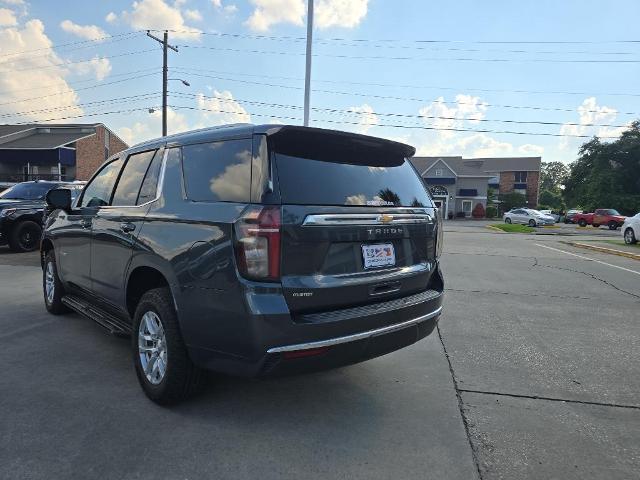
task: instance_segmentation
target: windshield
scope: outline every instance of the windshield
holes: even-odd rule
[[[0,194],[0,198],[6,199],[37,200],[44,199],[46,194],[49,190],[57,187],[57,184],[47,183],[21,183],[13,186],[1,193]]]

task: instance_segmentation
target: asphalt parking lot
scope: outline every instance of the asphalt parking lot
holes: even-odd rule
[[[233,478],[494,479],[504,478],[613,479],[637,478],[640,470],[640,261],[577,249],[561,243],[563,237],[551,235],[512,235],[493,232],[476,222],[447,223],[443,258],[447,295],[438,332],[411,347],[362,364],[311,375],[261,381],[212,377],[203,396],[168,410],[148,401],[136,383],[127,340],[108,336],[100,327],[74,314],[54,318],[46,313],[41,296],[41,276],[37,254],[13,254],[0,248],[0,433],[0,478],[167,479]]]

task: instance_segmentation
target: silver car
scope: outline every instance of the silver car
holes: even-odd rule
[[[505,223],[512,224],[510,223],[528,225],[532,227],[555,224],[555,220],[552,216],[543,214],[537,210],[522,208],[514,209],[504,214],[503,219]]]

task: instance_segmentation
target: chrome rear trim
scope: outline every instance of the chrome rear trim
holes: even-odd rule
[[[330,339],[312,342],[276,347],[268,349],[266,353],[278,353],[282,352],[303,350],[326,347],[360,340],[376,336],[393,332],[422,322],[438,316],[442,310],[442,306],[429,313],[407,321],[392,325],[372,330]]]
[[[357,225],[388,225],[407,224],[428,223],[432,223],[432,218],[429,214],[417,213],[377,213],[373,214],[317,214],[307,215],[302,226]]]

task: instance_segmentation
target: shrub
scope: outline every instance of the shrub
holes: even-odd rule
[[[472,217],[475,218],[484,218],[485,216],[485,209],[482,203],[477,203],[472,212]]]
[[[497,217],[498,211],[497,213],[497,208],[493,206],[488,206],[486,209],[486,217],[489,218],[493,218]]]

